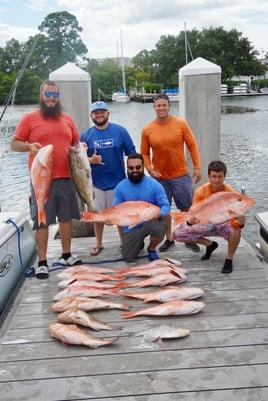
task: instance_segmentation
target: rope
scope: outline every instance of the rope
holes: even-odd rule
[[[95,262],[83,262],[83,265],[95,265],[107,263],[111,263],[123,261],[125,260],[122,258],[117,258],[115,259],[108,259]],[[52,265],[55,268],[49,269],[50,272],[66,268],[69,266],[64,265],[59,262],[53,262]],[[148,258],[148,255],[143,255],[145,256],[138,256],[136,259]]]
[[[13,224],[13,225],[16,229],[18,236],[18,249],[20,265],[21,270],[22,274],[26,277],[31,277],[35,276],[35,271],[33,267],[28,267],[27,270],[25,268],[23,264],[21,250],[21,243],[20,230],[16,223],[10,218],[5,222],[9,223]]]

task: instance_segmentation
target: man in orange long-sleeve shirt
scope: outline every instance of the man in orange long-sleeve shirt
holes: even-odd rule
[[[197,243],[206,246],[206,252],[201,258],[201,260],[208,260],[211,256],[218,246],[218,242],[205,238],[207,237],[216,236],[220,236],[228,241],[228,246],[226,258],[221,273],[231,273],[233,268],[232,261],[237,248],[240,242],[241,234],[241,230],[244,226],[246,221],[245,216],[242,216],[219,224],[205,223],[207,224],[198,224],[198,220],[194,217],[185,223],[178,226],[174,231],[174,237],[176,241],[190,243]],[[207,198],[213,194],[222,191],[235,192],[235,190],[230,186],[224,183],[227,171],[226,165],[221,161],[217,160],[211,162],[208,167],[208,174],[209,182],[196,189],[194,194],[193,205]]]
[[[200,157],[197,143],[193,134],[188,124],[184,119],[175,117],[170,114],[170,102],[168,96],[163,94],[156,97],[154,104],[154,108],[156,112],[156,118],[142,129],[141,148],[141,152],[144,158],[145,166],[149,174],[160,182],[165,189],[170,205],[173,198],[177,208],[183,211],[187,211],[192,204],[194,190],[192,182],[197,183],[201,180],[200,163]],[[171,218],[167,215],[166,222],[168,226],[166,234],[166,240],[159,250],[163,252],[175,245],[173,238],[171,227]],[[192,176],[190,176],[187,165],[185,155],[185,145],[190,154],[194,168]],[[189,248],[196,252],[200,251],[199,247],[195,244],[186,244]]]

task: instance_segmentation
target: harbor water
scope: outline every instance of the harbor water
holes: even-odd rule
[[[238,191],[245,190],[246,194],[256,199],[256,206],[248,212],[247,224],[244,232],[247,239],[254,245],[258,240],[258,227],[254,217],[257,213],[268,210],[268,100],[268,96],[239,96],[222,98],[221,129],[221,151],[220,158],[227,164],[228,170],[226,181]],[[11,152],[10,147],[10,141],[15,128],[20,118],[28,111],[32,110],[36,106],[12,106],[7,110],[1,123],[0,140],[0,203],[2,211],[25,211],[28,215],[29,175],[27,164],[27,154]],[[126,104],[114,103],[109,105],[111,114],[110,121],[121,124],[126,127],[133,139],[138,151],[140,146],[140,138],[142,127],[155,117],[152,103],[141,103],[131,102]],[[179,116],[179,102],[173,102],[171,110],[172,114]]]

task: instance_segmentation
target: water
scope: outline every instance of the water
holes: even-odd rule
[[[246,227],[244,231],[248,239],[253,243],[258,242],[258,226],[253,215],[268,209],[268,124],[268,96],[222,98],[221,127],[221,159],[229,166],[226,181],[238,191],[245,186],[246,194],[256,199],[256,206],[249,211]],[[27,154],[10,152],[10,141],[16,125],[23,114],[34,108],[30,106],[15,106],[7,111],[1,123],[0,148],[0,186],[1,190],[0,201],[2,211],[14,210],[19,211],[24,210],[28,215],[29,175],[27,164]],[[126,127],[131,135],[139,152],[140,136],[143,126],[156,116],[151,102],[146,104],[132,102],[127,104],[114,103],[110,105],[111,116],[110,120]],[[179,116],[179,103],[172,103],[172,114]]]

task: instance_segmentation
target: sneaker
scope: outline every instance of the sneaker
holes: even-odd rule
[[[175,242],[174,240],[170,241],[171,240],[165,240],[164,244],[163,244],[159,249],[160,252],[164,252],[168,250],[171,247],[175,246]]]
[[[192,251],[196,253],[200,252],[200,247],[195,243],[185,243],[185,247],[186,247]]]
[[[149,260],[152,261],[159,259],[157,252],[154,250],[150,250],[149,247],[147,248],[148,256]]]
[[[61,257],[59,260],[59,263],[64,266],[72,266],[81,264],[82,262],[81,260],[73,256],[70,256],[67,260]]]
[[[49,270],[48,266],[44,265],[42,265],[35,268],[35,277],[38,279],[47,279],[49,276]]]

